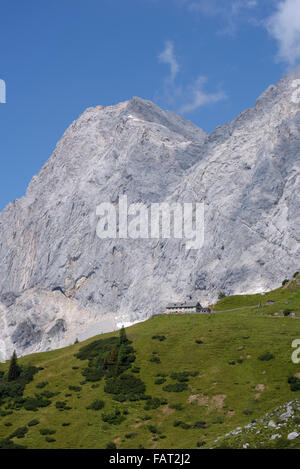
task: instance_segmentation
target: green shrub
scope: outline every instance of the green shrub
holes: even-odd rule
[[[198,339],[194,341],[196,342],[195,343],[199,344],[203,344],[203,341],[199,339]]]
[[[200,448],[206,445],[206,442],[204,441],[199,441],[196,443],[196,447],[199,448]]]
[[[300,379],[294,376],[290,376],[288,379],[288,383],[290,384],[290,390],[294,392],[295,391],[299,391],[300,389]]]
[[[64,427],[69,426],[72,424],[69,422],[63,422],[62,425]]]
[[[51,443],[51,442],[55,442],[56,440],[54,438],[47,436],[45,437],[45,441]]]
[[[267,352],[263,354],[258,357],[259,360],[264,361],[269,361],[275,358],[273,354],[269,352]]]
[[[292,310],[290,309],[286,309],[283,311],[283,315],[286,317],[289,316],[292,312]]]
[[[26,449],[26,446],[16,444],[9,439],[2,439],[4,440],[0,440],[0,449]]]
[[[282,282],[282,286],[284,286],[288,284],[290,282],[288,281],[290,280],[286,279]]]
[[[41,435],[51,435],[56,433],[56,430],[44,428],[45,429],[40,429],[39,431]]]
[[[166,379],[164,378],[158,378],[160,379],[156,379],[154,382],[154,384],[159,385],[160,385],[166,382]]]
[[[223,424],[224,422],[224,417],[220,415],[217,415],[213,420],[213,424]]]
[[[179,427],[186,430],[191,428],[191,425],[187,424],[184,422],[180,420],[176,420],[175,422],[174,420],[173,426],[175,427]]]
[[[186,383],[176,383],[172,384],[169,384],[163,387],[163,390],[167,392],[183,392],[183,391],[188,389],[188,387]]]
[[[103,407],[104,409],[105,404],[103,400],[96,400],[94,401],[88,406],[85,408],[97,411],[102,409]]]
[[[151,337],[153,338],[151,339],[162,341],[166,340],[166,337],[163,335],[155,335]]]
[[[159,398],[152,398],[148,400],[147,401],[144,407],[145,410],[151,410],[156,409],[161,406],[161,399]]]
[[[203,421],[197,421],[195,424],[191,425],[191,428],[196,429],[205,429],[209,427],[210,426],[207,422]]]
[[[66,401],[57,401],[55,404],[56,408],[60,410],[61,411],[67,410],[71,410],[72,408],[68,406]]]
[[[79,386],[69,385],[68,389],[72,391],[79,392],[80,392],[82,388],[80,387],[82,386]]]
[[[173,373],[169,376],[174,380],[176,380],[180,382],[187,382],[189,381],[189,377],[192,376],[194,377],[197,376],[198,372],[189,372],[185,371],[183,372],[179,372]]]
[[[41,422],[40,421],[36,419],[31,420],[27,425],[29,426],[29,427],[37,425]]]
[[[131,439],[137,436],[139,434],[137,433],[128,433],[130,434],[125,434],[125,438],[127,439]]]
[[[13,411],[9,410],[1,410],[0,412],[0,416],[3,417],[13,414]]]
[[[116,408],[113,412],[106,414],[103,413],[102,416],[102,420],[107,423],[115,425],[117,425],[124,421],[125,420],[124,413],[122,414],[119,408]]]
[[[47,381],[44,381],[40,382],[36,384],[36,388],[41,389],[45,387],[45,386],[49,384],[48,383]]]
[[[184,410],[184,406],[182,404],[178,403],[179,404],[170,404],[170,408],[178,411],[182,411]]]
[[[243,410],[242,413],[246,415],[249,415],[253,413],[253,411],[247,408]]]
[[[10,439],[14,438],[18,438],[19,439],[24,438],[26,433],[28,432],[28,428],[25,426],[24,426],[16,429],[9,437]]]
[[[161,434],[161,432],[156,426],[152,425],[148,425],[148,427],[147,427],[150,432],[154,434]]]
[[[37,411],[39,407],[40,408],[49,406],[51,403],[51,401],[40,396],[36,395],[36,397],[29,397],[25,399],[24,400],[23,404],[19,407],[24,407],[25,410],[30,411]]]
[[[132,398],[137,400],[141,398],[144,394],[146,389],[144,382],[140,379],[136,377],[131,374],[126,374],[124,373],[116,378],[108,378],[105,386],[104,391],[110,394],[112,394],[124,396],[128,399],[132,399]]]
[[[159,357],[157,356],[152,356],[149,360],[150,362],[157,363],[157,364],[161,363],[161,361]]]
[[[117,447],[115,443],[113,442],[108,442],[106,446],[106,449],[111,449],[109,450],[116,449],[117,449]]]

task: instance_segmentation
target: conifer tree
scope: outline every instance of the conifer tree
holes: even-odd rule
[[[120,330],[120,345],[125,344],[128,342],[127,335],[126,337],[126,332],[124,326],[122,326],[122,328]]]
[[[14,351],[12,356],[11,359],[8,372],[8,381],[12,381],[16,380],[19,376],[21,372],[21,370],[17,362],[17,356],[15,351]]]

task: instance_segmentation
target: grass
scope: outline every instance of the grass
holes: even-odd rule
[[[86,381],[81,371],[88,366],[88,360],[80,360],[74,356],[84,346],[98,339],[119,336],[116,332],[102,335],[63,349],[26,356],[18,360],[21,365],[28,364],[42,368],[25,388],[24,397],[30,397],[42,391],[50,391],[55,397],[50,398],[51,404],[34,412],[21,408],[7,414],[8,400],[4,401],[0,409],[0,440],[6,439],[19,429],[23,429],[21,439],[14,437],[9,441],[30,448],[105,448],[113,443],[118,448],[212,448],[216,440],[239,426],[243,427],[253,420],[260,418],[277,407],[300,396],[300,391],[292,391],[288,382],[288,377],[300,372],[300,366],[292,362],[292,341],[300,337],[300,278],[298,277],[285,286],[264,295],[253,295],[225,297],[212,308],[220,313],[209,315],[175,315],[157,316],[126,329],[127,336],[132,342],[136,357],[131,369],[125,372],[131,374],[134,367],[137,371],[132,375],[144,381],[147,395],[160,400],[158,407],[145,400],[117,402],[103,389],[107,381],[103,378],[95,383]],[[113,424],[103,421],[102,414],[113,415],[120,410],[120,424]],[[55,438],[47,438],[40,432],[44,429],[55,430]],[[97,401],[104,401],[104,409],[94,410],[90,405]],[[180,383],[179,376],[187,386],[175,386],[180,392],[164,391]],[[287,307],[295,313],[295,317],[284,317],[282,313]],[[270,360],[258,360],[264,354],[271,354],[275,357]],[[8,363],[0,364],[0,371],[7,371]],[[265,305],[269,299],[276,301],[272,306]],[[153,340],[154,336],[160,337],[165,336],[165,340]],[[293,447],[300,447],[300,443],[294,440]],[[39,421],[34,425],[28,425],[32,420]],[[150,361],[156,355],[160,361]],[[62,406],[56,406],[56,402],[64,402]]]

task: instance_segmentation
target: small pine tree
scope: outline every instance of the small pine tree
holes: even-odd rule
[[[124,365],[126,361],[126,348],[124,344],[122,344],[119,349],[116,366],[115,371],[115,375],[117,376],[121,374],[124,370]]]
[[[128,342],[127,335],[126,337],[126,332],[124,326],[122,326],[122,328],[120,330],[120,345],[125,344]]]
[[[8,372],[8,381],[13,381],[17,379],[20,376],[21,370],[17,362],[17,356],[15,351],[14,351],[12,356],[11,359]]]
[[[109,365],[115,365],[117,359],[117,355],[115,347],[113,347],[110,353],[108,361]]]

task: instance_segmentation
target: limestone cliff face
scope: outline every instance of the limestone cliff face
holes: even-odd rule
[[[254,108],[244,112],[233,122],[217,129],[209,135],[175,114],[162,110],[152,103],[138,98],[107,108],[100,106],[86,110],[67,130],[49,160],[29,185],[26,196],[8,205],[0,216],[0,346],[2,358],[9,356],[13,349],[22,354],[64,346],[74,341],[136,321],[142,320],[151,314],[161,312],[169,301],[180,301],[191,298],[207,303],[215,300],[220,289],[231,293],[263,291],[277,286],[286,277],[299,268],[299,213],[300,107],[292,98],[295,92],[294,77],[288,77],[268,89],[259,99]],[[127,195],[128,203],[183,202],[205,202],[205,241],[201,250],[185,250],[185,240],[166,239],[146,240],[122,239],[99,239],[96,234],[97,221],[96,206],[104,201],[117,205],[120,195]]]

